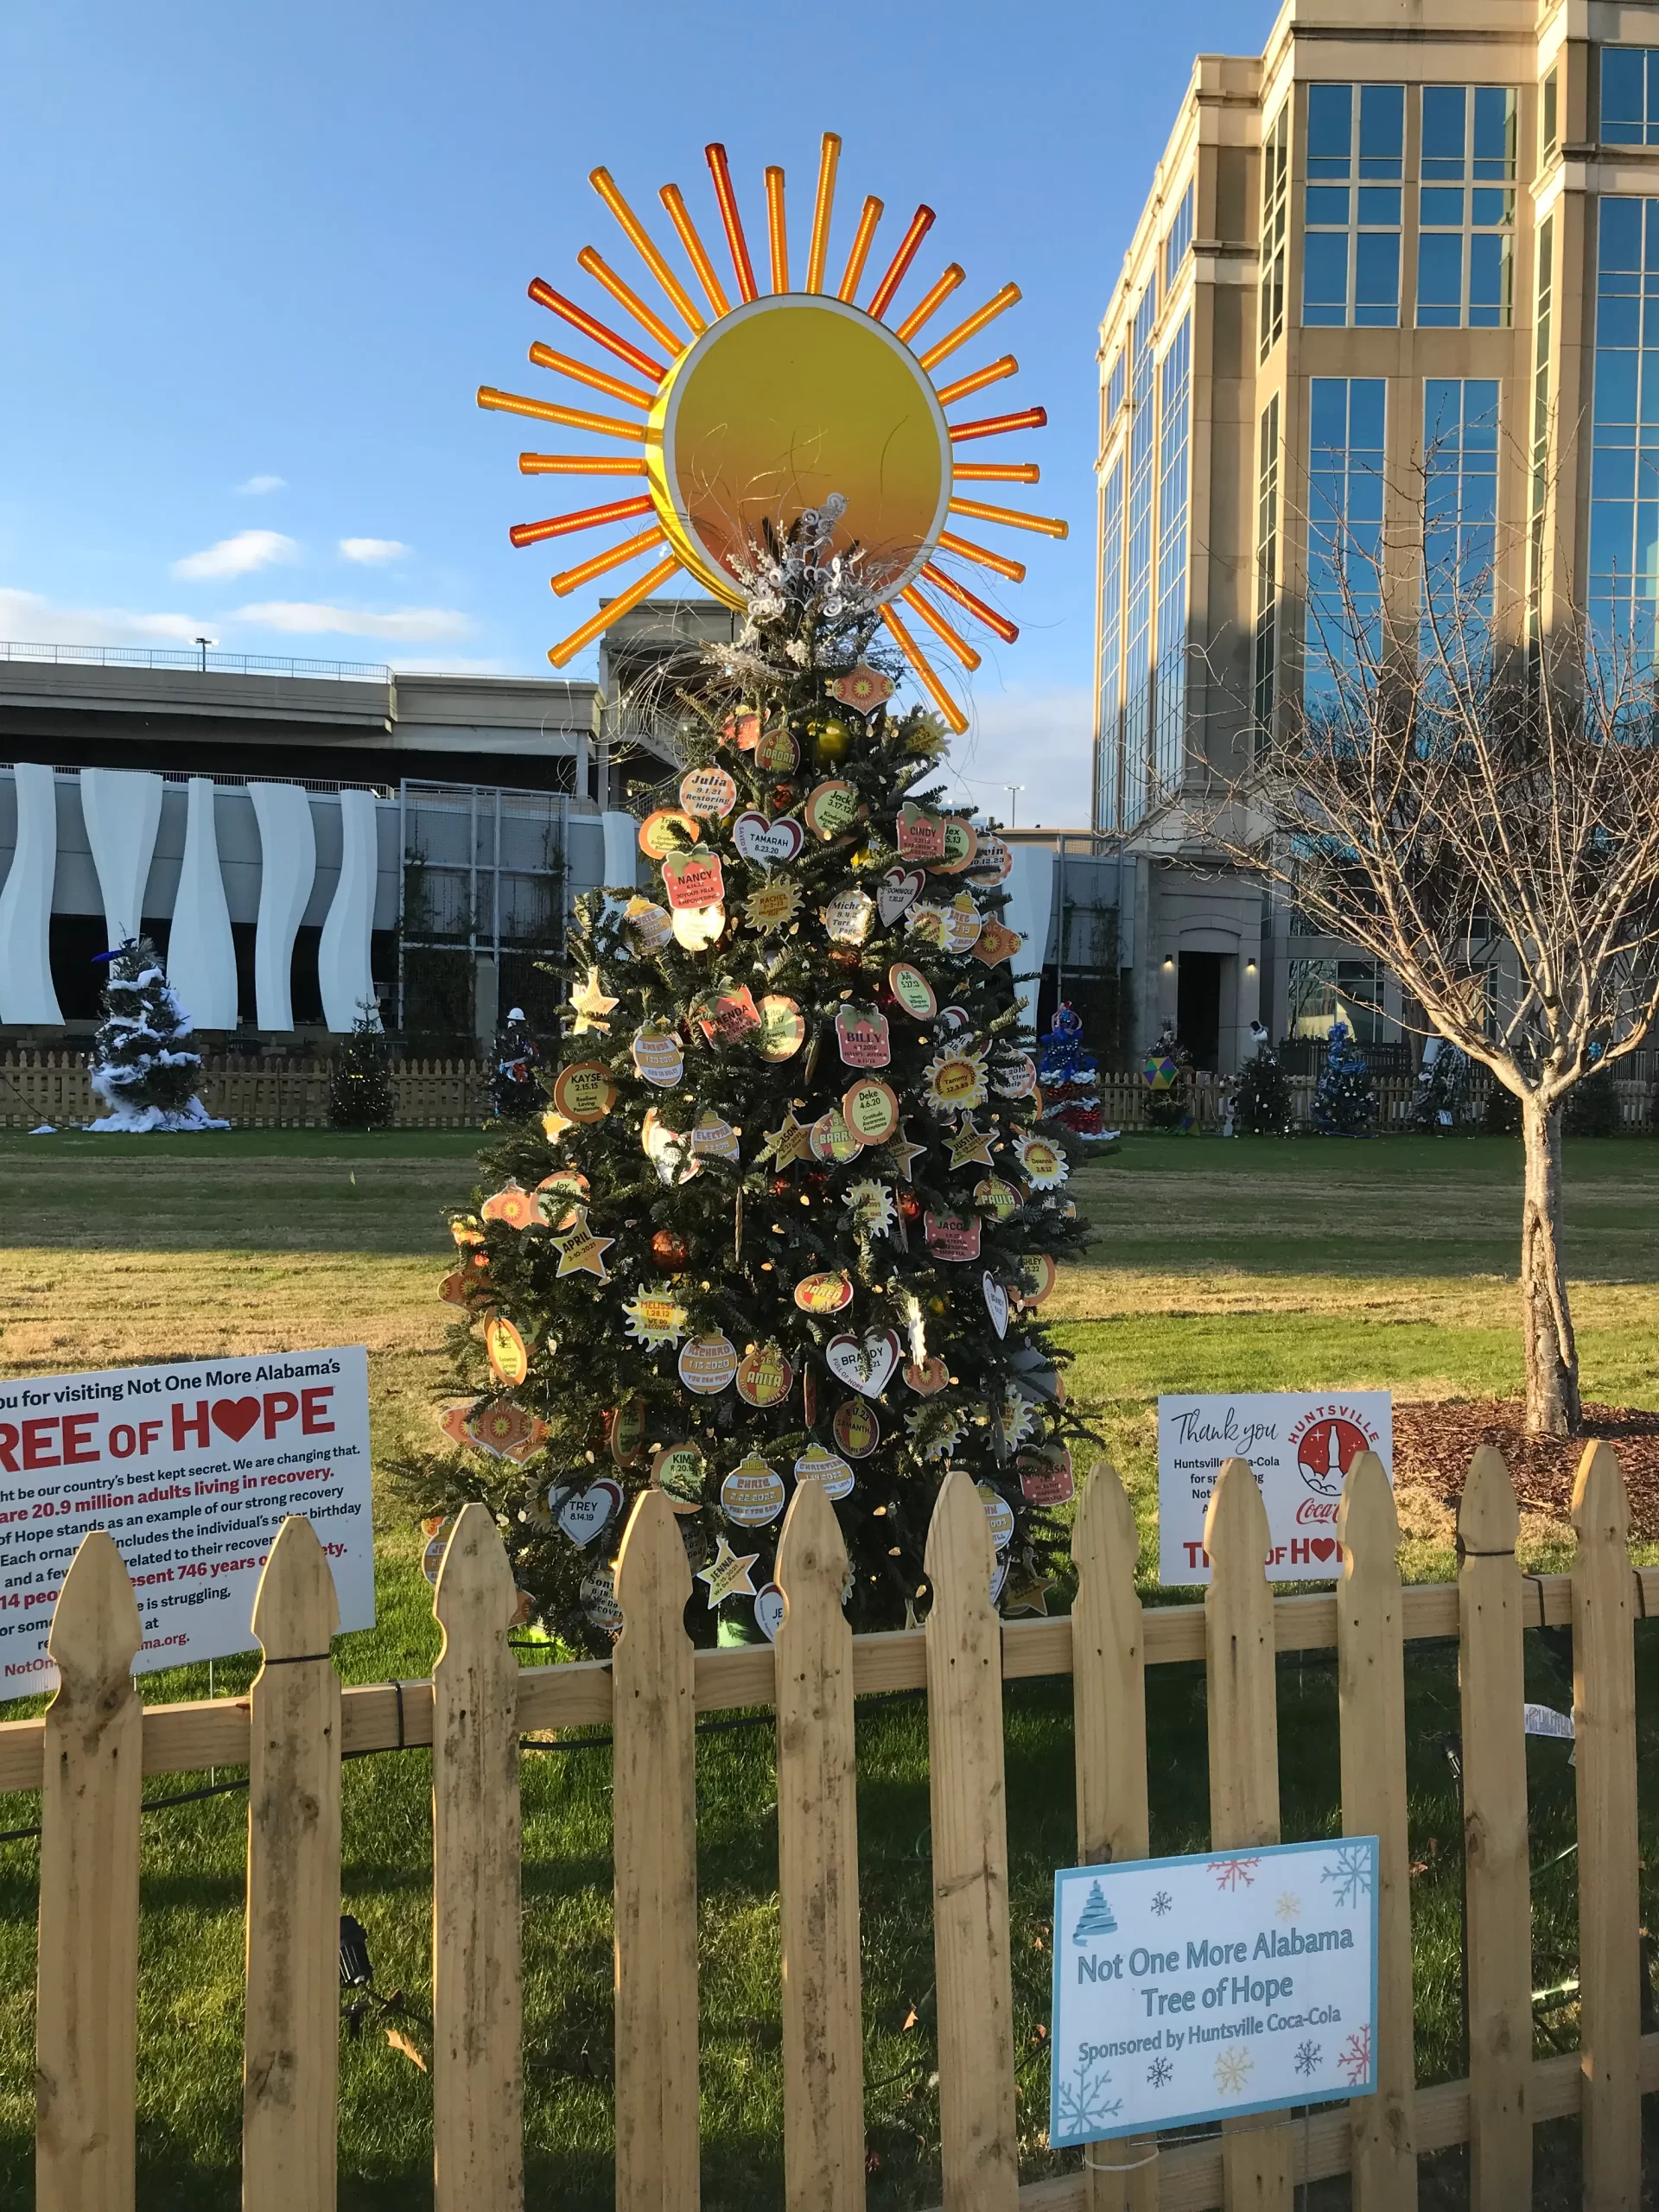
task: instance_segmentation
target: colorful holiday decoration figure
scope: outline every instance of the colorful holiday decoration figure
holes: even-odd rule
[[[497,1032],[493,1045],[491,1084],[492,1102],[498,1120],[526,1120],[542,1113],[547,1100],[536,1075],[542,1056],[531,1033],[523,1007],[510,1007],[505,1024]]]
[[[1095,1057],[1082,1044],[1082,1020],[1068,1001],[1056,1008],[1039,1053],[1038,1078],[1044,1099],[1044,1122],[1061,1128],[1090,1145],[1111,1141],[1118,1133],[1103,1128],[1098,1090],[1098,1068]]]
[[[955,270],[886,322],[931,217],[923,210],[861,307],[876,202],[868,202],[839,286],[825,276],[837,143],[828,139],[802,289],[791,290],[781,175],[769,174],[771,296],[759,294],[722,153],[709,149],[734,275],[719,276],[676,191],[664,194],[710,311],[689,297],[602,171],[594,180],[692,338],[645,309],[663,362],[540,283],[533,295],[645,383],[555,359],[643,413],[644,424],[608,426],[644,457],[527,456],[529,473],[641,473],[649,488],[588,520],[655,516],[629,553],[665,542],[672,551],[604,611],[609,620],[683,568],[746,618],[683,688],[683,775],[639,828],[648,882],[578,901],[567,948],[568,1006],[545,1116],[503,1131],[474,1209],[454,1222],[462,1257],[443,1289],[467,1316],[456,1344],[480,1400],[512,1402],[543,1427],[521,1460],[469,1444],[428,1475],[426,1509],[486,1497],[505,1531],[516,1575],[550,1629],[602,1650],[619,1625],[609,1568],[633,1496],[654,1484],[679,1516],[707,1634],[769,1635],[777,1624],[776,1547],[798,1484],[822,1481],[841,1521],[851,1564],[846,1609],[855,1629],[898,1628],[929,1601],[923,1550],[938,1487],[954,1465],[976,1478],[997,1563],[994,1592],[1033,1608],[1065,1545],[1052,1509],[1071,1495],[1071,1414],[1041,1313],[1059,1259],[1080,1241],[1064,1153],[1039,1128],[1036,1071],[1006,908],[1007,847],[941,804],[940,758],[961,711],[911,639],[903,605],[970,664],[974,657],[920,582],[1012,635],[935,557],[1007,563],[943,530],[947,512],[1006,519],[963,497],[965,474],[1029,480],[1026,469],[959,463],[941,409],[1014,367],[1008,361],[934,391],[930,372],[1015,297],[1012,288],[930,345],[918,334],[960,277]],[[485,402],[591,429],[588,413],[486,393]],[[955,430],[955,443],[1041,419],[1031,411]],[[908,669],[938,712],[893,696]],[[527,543],[572,526],[564,517],[516,533]],[[600,629],[598,620],[553,652],[561,663]]]
[[[115,1134],[201,1131],[229,1128],[228,1122],[210,1117],[194,1093],[201,1067],[200,1057],[186,1045],[194,1026],[166,978],[161,957],[149,938],[140,937],[99,957],[108,963],[102,1023],[95,1035],[89,1066],[90,1088],[108,1110],[88,1126],[92,1132]]]
[[[1230,1117],[1232,1135],[1289,1136],[1294,1130],[1294,1109],[1288,1079],[1272,1046],[1268,1030],[1259,1021],[1251,1024],[1249,1033],[1252,1048],[1234,1080],[1230,1098]]]
[[[1323,1135],[1360,1136],[1370,1134],[1376,1116],[1375,1093],[1368,1062],[1354,1043],[1349,1026],[1339,1019],[1333,1021],[1329,1033],[1326,1065],[1318,1084],[1313,1104],[1313,1125]]]
[[[391,1052],[373,1001],[360,1001],[352,1031],[336,1046],[330,1062],[329,1118],[332,1126],[340,1128],[369,1131],[390,1126],[397,1110],[397,1096],[391,1079]]]
[[[1194,1125],[1188,1098],[1190,1058],[1178,1044],[1172,1024],[1166,1022],[1158,1042],[1142,1062],[1142,1081],[1147,1092],[1146,1112],[1148,1127],[1170,1131],[1187,1131]]]
[[[1464,1115],[1470,1069],[1468,1057],[1455,1043],[1433,1036],[1426,1041],[1411,1103],[1410,1121],[1416,1129],[1434,1135],[1451,1130]]]

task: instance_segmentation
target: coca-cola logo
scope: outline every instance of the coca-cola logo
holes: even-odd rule
[[[1335,1522],[1338,1509],[1338,1502],[1333,1500],[1327,1502],[1313,1498],[1304,1499],[1299,1505],[1294,1516],[1296,1526],[1306,1526],[1309,1524]]]
[[[1370,1448],[1368,1438],[1357,1424],[1339,1415],[1323,1418],[1310,1424],[1297,1443],[1297,1466],[1306,1486],[1319,1497],[1334,1500],[1339,1497],[1347,1471],[1356,1453]]]

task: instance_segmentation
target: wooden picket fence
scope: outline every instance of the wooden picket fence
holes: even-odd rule
[[[209,1112],[239,1128],[328,1128],[329,1070],[327,1061],[292,1062],[205,1056],[199,1094]],[[84,1054],[25,1053],[0,1058],[0,1127],[29,1128],[47,1122],[60,1128],[85,1125],[105,1109],[92,1093]],[[489,1113],[488,1066],[474,1060],[397,1060],[391,1076],[397,1102],[392,1127],[410,1128],[475,1128]]]
[[[776,1707],[785,2192],[787,2212],[863,2212],[865,2163],[854,1698],[918,1687],[927,1692],[943,2177],[945,2212],[1198,2212],[1212,2205],[1288,2212],[1297,2183],[1350,2172],[1359,2212],[1410,2212],[1419,2156],[1468,2142],[1475,2212],[1516,2212],[1530,2202],[1534,2126],[1581,2116],[1585,2202],[1600,2211],[1640,2202],[1640,2093],[1659,2087],[1659,2037],[1640,2034],[1634,1619],[1659,1604],[1659,1569],[1631,1569],[1624,1488],[1610,1446],[1586,1452],[1573,1498],[1578,1554],[1570,1575],[1521,1578],[1516,1498],[1501,1455],[1478,1452],[1461,1499],[1457,1584],[1401,1586],[1394,1498],[1377,1459],[1357,1459],[1339,1507],[1346,1569],[1335,1592],[1277,1599],[1264,1573],[1267,1517],[1246,1461],[1223,1466],[1205,1522],[1215,1577],[1203,1605],[1143,1608],[1135,1589],[1138,1534],[1122,1482],[1103,1464],[1086,1484],[1073,1532],[1078,1593],[1070,1618],[1002,1623],[988,1601],[993,1544],[971,1478],[954,1471],[942,1487],[926,1546],[932,1605],[924,1630],[853,1637],[841,1610],[846,1552],[823,1486],[798,1486],[778,1554],[787,1610],[772,1648],[695,1651],[683,1625],[690,1570],[669,1501],[653,1490],[636,1504],[615,1567],[624,1628],[610,1661],[519,1669],[507,1642],[516,1592],[493,1519],[475,1503],[456,1520],[433,1599],[444,1642],[429,1681],[342,1689],[327,1653],[336,1613],[327,1561],[307,1522],[286,1522],[264,1568],[252,1619],[266,1663],[244,1699],[143,1709],[128,1671],[141,1641],[137,1605],[111,1537],[89,1534],[65,1579],[49,1636],[62,1685],[45,1716],[0,1727],[0,1789],[41,1790],[37,2202],[41,2212],[133,2212],[141,1775],[236,1764],[250,1768],[243,2201],[249,2212],[332,2212],[335,2199],[341,1756],[431,1745],[434,1819],[433,2160],[436,2212],[518,2212],[522,2205],[519,1735],[598,1723],[613,1733],[616,2201],[621,2212],[696,2212],[699,2199],[696,1716],[733,1707]],[[1377,2093],[1285,2125],[1272,2114],[1225,2123],[1218,2138],[1110,2145],[1091,2167],[1019,2186],[1002,1717],[1006,1678],[1073,1675],[1079,1862],[1141,1857],[1148,1848],[1146,1667],[1200,1657],[1207,1664],[1211,1848],[1279,1841],[1275,1652],[1336,1646],[1344,1833],[1380,1837]],[[1407,1638],[1459,1637],[1467,1896],[1469,2080],[1414,2088],[1403,1658]],[[1571,1621],[1574,1651],[1582,2050],[1533,2060],[1522,1629]]]

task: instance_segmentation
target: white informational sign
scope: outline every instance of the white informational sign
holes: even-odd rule
[[[1342,1569],[1335,1522],[1344,1480],[1356,1452],[1375,1451],[1393,1482],[1392,1402],[1388,1391],[1314,1395],[1287,1392],[1159,1397],[1160,1579],[1166,1585],[1208,1584],[1211,1567],[1202,1541],[1206,1510],[1219,1467],[1230,1456],[1249,1459],[1262,1493],[1269,1523],[1268,1575],[1274,1581],[1333,1580]]]
[[[1375,2088],[1377,1841],[1363,1838],[1061,1870],[1055,1878],[1050,2142],[1053,2148],[1371,2094]]]
[[[259,1573],[285,1516],[305,1514],[330,1558],[343,1630],[372,1627],[375,1620],[366,1351],[359,1346],[0,1381],[0,1699],[54,1687],[57,1677],[45,1649],[54,1603],[82,1536],[97,1528],[112,1535],[135,1587],[144,1635],[135,1672],[257,1649],[250,1620]]]

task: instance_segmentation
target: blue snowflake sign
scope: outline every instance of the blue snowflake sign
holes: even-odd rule
[[[1376,2005],[1376,1838],[1266,1847],[1058,1871],[1055,1877],[1050,2141],[1054,2148],[1374,2093]]]

